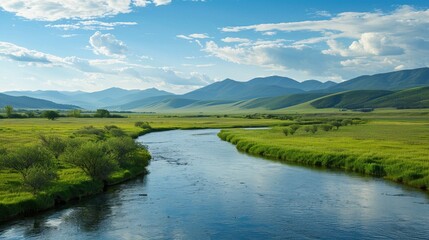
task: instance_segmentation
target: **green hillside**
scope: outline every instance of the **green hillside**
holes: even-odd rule
[[[288,107],[303,103],[326,95],[328,94],[324,93],[304,93],[302,94],[297,94],[285,96],[270,98],[264,98],[254,99],[237,103],[235,105],[243,109],[264,108],[270,110],[274,110]]]
[[[344,92],[327,96],[316,100],[310,103],[314,108],[345,108],[349,109],[366,108],[425,108],[429,107],[429,87],[418,87],[409,89],[392,92],[393,91],[377,90],[360,90]]]

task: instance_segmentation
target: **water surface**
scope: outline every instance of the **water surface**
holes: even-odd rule
[[[238,152],[232,144],[219,140],[216,135],[219,130],[177,130],[173,131],[152,133],[138,139],[148,146],[153,158],[149,168],[150,174],[114,188],[93,198],[32,217],[19,220],[0,226],[0,239],[269,239],[297,238],[302,239],[429,239],[429,199],[427,194],[375,178],[366,178],[334,171],[318,170],[303,167],[287,165],[246,155]]]

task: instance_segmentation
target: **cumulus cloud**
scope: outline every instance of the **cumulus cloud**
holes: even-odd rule
[[[102,34],[101,32],[97,31],[90,37],[89,42],[91,46],[94,53],[98,55],[102,55],[110,57],[124,57],[126,52],[127,52],[127,46],[123,42],[119,40],[113,35],[108,33],[109,34]]]
[[[64,30],[79,30],[77,29],[85,30],[112,30],[117,26],[128,26],[137,25],[137,22],[105,22],[93,20],[89,20],[85,21],[81,21],[73,23],[67,24],[48,24],[44,26],[52,28],[58,28]]]
[[[253,41],[247,42],[234,41],[234,38],[225,38],[221,40],[227,45],[221,46],[213,41],[207,42],[204,50],[214,56],[235,63],[270,67],[275,66],[284,68],[316,73],[315,68],[322,71],[319,75],[336,72],[344,78],[358,74],[372,73],[379,71],[391,71],[398,69],[429,66],[429,33],[427,29],[429,25],[429,9],[415,9],[409,6],[401,6],[390,12],[345,12],[335,15],[325,12],[317,12],[318,15],[327,18],[323,20],[314,20],[294,22],[268,23],[244,26],[231,26],[220,29],[226,33],[239,33],[245,31],[254,31],[270,37],[279,32],[286,32],[290,34],[301,32],[311,33],[311,38],[298,39],[293,41],[273,44],[259,44]],[[323,67],[318,67],[317,62]]]
[[[118,14],[131,12],[132,6],[139,7],[145,7],[151,3],[157,6],[168,5],[172,0],[89,0],[81,1],[83,0],[2,0],[0,3],[0,7],[4,10],[15,14],[26,19],[44,21],[55,21],[63,19],[83,19],[85,20],[104,17],[113,16]]]
[[[0,58],[31,64],[43,65],[48,66],[61,62],[61,59],[52,55],[46,54],[38,51],[32,50],[18,46],[14,44],[6,42],[0,42]]]
[[[196,72],[184,73],[168,67],[156,67],[133,63],[124,58],[94,59],[85,59],[74,56],[61,57],[15,45],[7,42],[0,42],[0,61],[14,61],[19,63],[36,67],[50,67],[50,71],[60,70],[62,73],[67,72],[71,77],[70,79],[66,74],[62,80],[47,80],[44,84],[61,87],[68,86],[78,89],[82,89],[82,87],[93,88],[104,86],[102,88],[113,85],[119,86],[128,84],[132,87],[139,85],[148,87],[153,86],[169,90],[184,92],[206,85],[214,81],[206,75]],[[78,79],[74,76],[82,76]]]

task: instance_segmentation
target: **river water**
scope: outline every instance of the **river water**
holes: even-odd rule
[[[429,239],[429,195],[421,192],[378,179],[339,172],[287,165],[246,155],[238,152],[232,144],[222,141],[216,136],[218,130],[178,130],[174,131],[151,133],[138,139],[147,145],[153,157],[148,175],[112,188],[107,192],[92,198],[35,216],[14,221],[0,226],[0,239],[207,239]]]

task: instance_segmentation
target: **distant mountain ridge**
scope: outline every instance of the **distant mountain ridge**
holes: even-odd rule
[[[15,91],[5,92],[9,95],[33,97],[60,103],[76,105],[86,109],[105,108],[112,110],[143,111],[182,111],[194,109],[202,112],[208,109],[215,109],[221,111],[228,109],[239,109],[243,110],[256,109],[276,110],[293,106],[307,102],[312,102],[317,107],[347,107],[366,106],[370,103],[377,107],[398,107],[402,108],[415,107],[425,107],[427,99],[425,86],[429,86],[429,68],[419,68],[357,77],[340,83],[311,80],[299,82],[291,78],[276,76],[254,78],[246,82],[241,82],[230,79],[220,81],[182,95],[177,95],[153,88],[144,90],[127,90],[119,88],[111,88],[91,93],[83,92],[45,91]],[[404,101],[394,103],[392,97],[400,98]],[[418,94],[418,98],[404,96],[407,94]]]
[[[333,82],[327,82],[323,83],[316,80],[310,80],[302,82],[299,82],[290,78],[277,76],[269,76],[271,77],[255,78],[246,82],[240,82],[230,79],[226,79],[222,81],[214,83],[181,96],[184,98],[199,100],[243,100],[256,98],[281,96],[294,94],[317,90],[326,89],[337,84]]]
[[[127,90],[115,87],[100,91],[92,92],[77,92],[55,91],[49,90],[45,91],[41,90],[35,91],[9,91],[3,93],[12,96],[25,96],[42,99],[62,104],[70,104],[79,106],[83,108],[92,110],[98,108],[104,108],[108,106],[125,104],[129,102],[135,101],[140,99],[158,96],[175,95],[171,93],[153,88],[142,90]]]
[[[77,109],[81,107],[79,107],[74,105],[58,104],[51,101],[23,96],[15,97],[17,96],[11,96],[4,94],[0,93],[0,108],[3,108],[8,105],[15,107],[13,108],[24,109],[62,109],[60,110]]]

